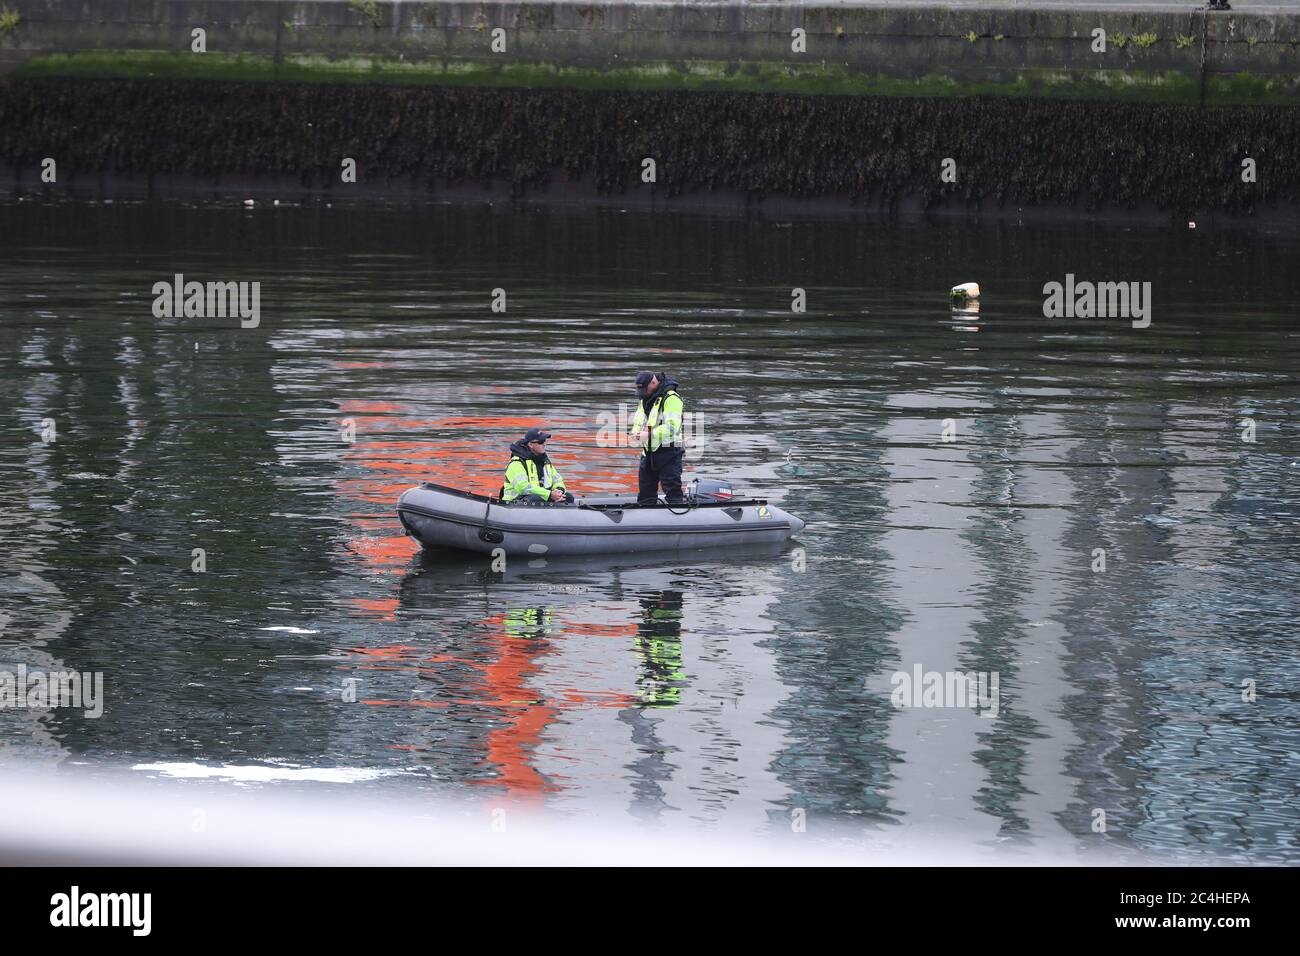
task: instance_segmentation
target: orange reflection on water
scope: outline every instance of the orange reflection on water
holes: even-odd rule
[[[345,414],[350,415],[361,412],[374,413],[380,413],[395,412],[400,410],[404,407],[388,401],[381,401],[349,399],[340,403],[340,410]]]
[[[486,741],[487,752],[484,763],[497,769],[498,776],[492,780],[480,782],[502,786],[512,796],[539,799],[544,792],[556,789],[531,765],[532,756],[545,728],[557,714],[556,709],[541,702],[538,691],[528,686],[528,679],[541,670],[535,659],[549,652],[549,644],[543,639],[527,639],[511,632],[505,612],[487,617],[483,622],[498,653],[495,661],[483,669],[488,699],[479,702],[502,709],[501,724],[488,733]]]
[[[340,665],[342,669],[348,669],[403,672],[433,675],[437,674],[437,669],[426,665],[439,664],[455,664],[481,670],[482,664],[468,658],[447,654],[423,656],[420,648],[402,644],[369,648],[356,647],[348,649],[348,653],[381,662],[377,663]]]
[[[560,692],[561,698],[566,704],[587,705],[620,709],[637,706],[643,702],[637,696],[614,691],[595,692],[591,691],[579,691],[575,689],[568,689]]]
[[[576,633],[592,636],[609,637],[635,637],[639,631],[636,622],[632,621],[624,623],[603,623],[572,621],[566,623],[566,630]]]
[[[598,416],[579,418],[492,415],[421,418],[408,407],[391,402],[350,400],[340,403],[341,413],[354,417],[358,439],[347,451],[344,458],[369,474],[339,480],[340,493],[368,503],[391,506],[406,488],[425,480],[479,494],[497,494],[509,455],[509,445],[531,427],[545,427],[554,435],[548,451],[576,494],[634,491],[639,450],[609,441]],[[469,433],[438,438],[390,437],[396,432],[420,432],[428,434]]]
[[[419,549],[418,543],[401,532],[400,524],[396,530],[391,528],[392,522],[381,518],[384,533],[377,535],[362,535],[348,539],[347,545],[350,550],[362,557],[365,562],[376,569],[399,571],[405,569]],[[377,519],[367,519],[353,518],[363,531],[367,522],[373,522]]]
[[[353,647],[349,649],[349,653],[382,659],[407,660],[419,653],[419,648],[409,645],[399,644],[370,648]]]
[[[353,613],[358,615],[371,617],[377,620],[388,622],[396,620],[396,612],[398,605],[398,599],[374,599],[352,598],[348,600],[357,608]]]

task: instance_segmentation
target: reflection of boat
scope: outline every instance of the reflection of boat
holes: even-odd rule
[[[555,585],[552,595],[563,595],[565,583],[601,585],[619,583],[642,587],[666,587],[676,580],[675,571],[733,569],[750,565],[755,568],[770,567],[774,560],[789,552],[791,546],[785,542],[750,546],[717,548],[706,551],[666,551],[644,554],[532,557],[526,561],[510,561],[498,571],[487,558],[476,560],[452,552],[428,551],[419,555],[415,565],[402,581],[402,602],[422,596],[439,597],[455,591],[459,587],[486,587],[494,585]]]
[[[606,496],[582,498],[573,503],[538,506],[510,503],[425,482],[403,493],[396,508],[405,530],[427,549],[445,548],[486,553],[501,549],[509,556],[576,555],[685,550],[741,545],[781,543],[805,527],[804,521],[761,499],[706,500],[698,497],[679,507],[662,504],[639,506],[633,496]]]

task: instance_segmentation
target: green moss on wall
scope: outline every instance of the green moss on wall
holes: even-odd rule
[[[856,72],[829,63],[797,67],[773,62],[731,63],[717,61],[661,62],[608,70],[519,62],[496,64],[473,61],[404,61],[370,58],[291,57],[278,64],[268,57],[208,53],[203,55],[137,52],[88,52],[35,55],[14,72],[18,77],[61,76],[476,87],[602,90],[699,90],[914,97],[1003,96],[1189,103],[1201,102],[1201,84],[1183,73],[1128,69],[1096,70],[1023,70],[1007,81],[975,81],[937,73],[914,79]],[[1269,104],[1300,103],[1300,78],[1265,78],[1242,74],[1210,77],[1203,95],[1209,104]]]

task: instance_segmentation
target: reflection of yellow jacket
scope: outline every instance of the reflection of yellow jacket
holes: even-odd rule
[[[540,639],[550,635],[553,627],[553,618],[550,608],[516,608],[505,611],[503,625],[507,634],[513,637],[529,639]]]
[[[686,674],[683,665],[680,631],[681,611],[675,608],[654,607],[643,609],[643,624],[633,644],[646,673],[639,682],[641,686],[640,699],[646,706],[671,706],[681,702],[682,688],[686,681]]]

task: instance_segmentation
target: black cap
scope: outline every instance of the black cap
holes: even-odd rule
[[[524,444],[535,442],[544,442],[552,438],[551,434],[543,432],[540,428],[533,428],[528,430],[523,439]]]
[[[648,371],[639,371],[636,377],[635,384],[639,387],[643,387],[649,384],[655,373]]]

